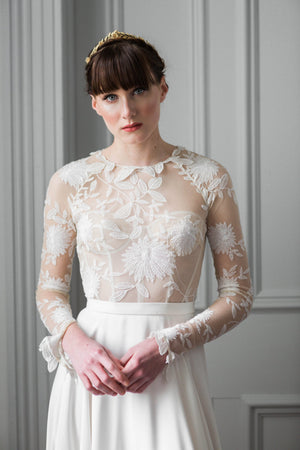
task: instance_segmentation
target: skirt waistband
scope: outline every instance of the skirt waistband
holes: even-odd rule
[[[161,303],[157,302],[135,303],[116,303],[107,301],[103,301],[92,299],[88,299],[86,308],[93,311],[114,314],[148,315],[181,315],[194,313],[194,302],[182,303]]]

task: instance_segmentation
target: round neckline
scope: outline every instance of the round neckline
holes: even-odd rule
[[[116,162],[109,159],[104,155],[102,154],[103,150],[102,149],[98,151],[98,156],[100,156],[105,162],[113,164],[116,166],[127,168],[138,169],[145,169],[151,167],[153,168],[154,167],[159,164],[164,164],[168,162],[174,155],[175,151],[179,150],[179,146],[176,146],[173,150],[170,156],[165,159],[161,161],[159,161],[153,164],[145,165],[140,165],[142,166],[136,165],[128,165]]]

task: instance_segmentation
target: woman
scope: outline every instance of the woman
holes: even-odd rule
[[[45,228],[41,270],[37,294],[37,304],[42,319],[52,336],[46,337],[40,347],[51,371],[59,364],[51,395],[48,418],[47,449],[162,450],[219,449],[220,445],[208,390],[203,344],[222,335],[247,317],[252,303],[251,287],[248,265],[232,183],[226,170],[217,162],[166,142],[161,138],[158,127],[161,103],[165,100],[168,90],[164,74],[164,62],[153,47],[141,38],[116,31],[97,44],[86,60],[86,78],[93,109],[101,116],[114,138],[112,145],[60,169],[50,180],[45,205]],[[209,308],[194,317],[194,302],[201,271],[206,235],[210,243],[218,282],[219,297]],[[77,248],[87,304],[75,321],[70,308],[68,295],[75,244]]]

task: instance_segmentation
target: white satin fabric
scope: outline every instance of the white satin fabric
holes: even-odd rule
[[[86,390],[78,376],[64,365],[59,364],[52,390],[48,416],[47,443],[47,450],[217,450],[221,448],[209,393],[204,348],[202,344],[194,349],[176,356],[174,360],[142,394],[127,393],[123,396],[94,396]],[[116,357],[121,358],[130,347],[148,337],[153,331],[172,326],[190,319],[194,314],[192,304],[142,303],[113,303],[89,300],[86,307],[80,313],[77,320],[82,329],[90,336],[109,349]]]

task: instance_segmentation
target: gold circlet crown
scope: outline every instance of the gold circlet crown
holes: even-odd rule
[[[86,64],[90,63],[91,58],[99,49],[102,45],[108,41],[110,41],[116,39],[125,39],[123,40],[130,39],[139,39],[143,41],[148,44],[149,44],[149,42],[138,36],[121,32],[117,30],[114,30],[114,31],[110,33],[105,37],[101,40],[98,43],[92,50],[89,55],[85,59]]]

